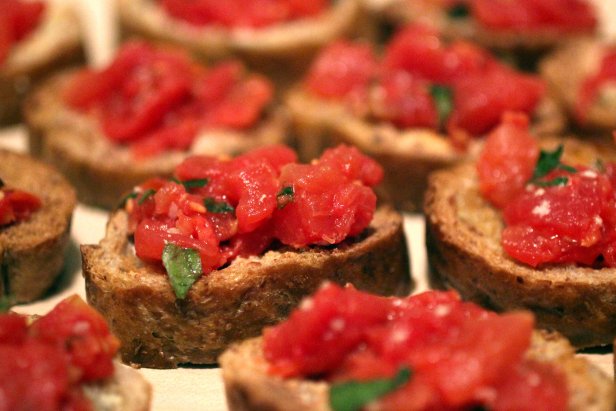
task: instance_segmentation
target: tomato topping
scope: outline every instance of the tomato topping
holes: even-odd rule
[[[544,151],[538,157],[537,144],[528,133],[526,121],[518,115],[510,115],[504,118],[504,123],[490,135],[477,163],[481,193],[496,206],[503,209],[503,216],[506,226],[502,234],[502,244],[505,251],[512,257],[533,267],[547,263],[577,263],[589,266],[615,266],[614,253],[616,242],[616,198],[614,173],[615,165],[611,163],[596,169],[580,166],[574,167],[560,162],[562,147],[553,152]]]
[[[217,1],[213,0],[195,0],[191,1],[181,0],[158,0],[165,12],[174,17],[185,21],[190,24],[198,26],[205,26],[210,25],[230,28],[237,27],[251,27],[256,28],[269,26],[293,20],[315,16],[322,12],[328,5],[327,0],[253,0],[249,2],[238,0]]]
[[[242,65],[235,61],[221,63],[209,69],[201,68],[184,53],[156,48],[141,42],[129,42],[121,48],[113,62],[103,70],[84,70],[76,74],[64,93],[65,102],[75,109],[92,115],[98,119],[105,134],[113,143],[129,145],[137,158],[152,156],[168,150],[187,150],[201,128],[219,128],[246,129],[256,124],[273,97],[273,87],[264,77],[245,74]]]
[[[42,206],[42,202],[37,196],[21,190],[2,188],[0,191],[0,226],[3,226],[16,223],[27,220],[31,214],[38,210]]]
[[[520,31],[524,32],[530,30],[555,30],[559,32],[571,32],[591,30],[597,27],[598,22],[595,10],[591,2],[584,0],[518,0],[514,2],[507,0],[469,0],[473,16],[482,25],[491,29]]]
[[[8,0],[0,0],[0,10],[3,10],[0,14],[0,64],[4,62],[8,56],[12,48],[19,42],[25,38],[38,26],[42,19],[46,6],[44,2],[38,1]]]
[[[540,77],[519,73],[499,62],[485,50],[465,41],[444,42],[435,30],[421,25],[412,25],[398,32],[386,47],[384,55],[378,60],[367,45],[344,42],[333,43],[318,56],[309,71],[304,84],[307,91],[319,97],[344,102],[356,115],[389,122],[400,128],[425,127],[434,129],[445,128],[453,135],[461,132],[477,136],[488,132],[497,125],[503,113],[510,110],[532,114],[545,92],[545,86]]]
[[[130,214],[130,229],[134,234],[135,249],[137,256],[150,262],[160,262],[169,243],[198,252],[203,273],[207,273],[231,261],[238,256],[259,255],[276,239],[287,246],[300,247],[335,244],[361,233],[371,221],[376,205],[376,197],[371,187],[379,183],[384,175],[380,166],[354,148],[342,146],[326,151],[320,159],[308,164],[297,164],[295,152],[280,145],[255,150],[230,160],[223,160],[202,156],[189,157],[175,169],[176,181],[151,180],[138,187],[125,205]]]
[[[0,316],[0,410],[28,410],[32,409],[56,411],[61,409],[90,410],[92,405],[82,392],[80,384],[85,381],[94,381],[103,380],[111,376],[114,370],[112,361],[119,347],[119,342],[110,332],[102,316],[77,296],[72,296],[62,301],[48,314],[35,320],[28,328],[25,317],[15,314],[4,314]]]
[[[612,48],[605,49],[597,71],[586,77],[582,83],[577,93],[577,98],[574,109],[574,113],[577,119],[580,123],[584,123],[587,117],[588,111],[599,96],[603,87],[611,85],[616,81],[616,49]]]
[[[286,377],[322,378],[335,384],[350,380],[363,381],[392,377],[403,366],[411,370],[410,378],[398,389],[378,399],[378,408],[385,410],[430,409],[462,409],[480,407],[498,410],[514,409],[527,410],[545,407],[552,409],[566,409],[568,400],[566,380],[561,371],[551,366],[526,360],[523,353],[529,348],[534,319],[530,313],[520,312],[500,315],[486,311],[474,304],[461,301],[454,292],[429,292],[401,299],[380,297],[357,291],[351,285],[344,288],[328,283],[292,313],[288,320],[264,331],[263,351],[271,374]]]

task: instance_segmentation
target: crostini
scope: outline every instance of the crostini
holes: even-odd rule
[[[13,313],[0,314],[0,391],[2,397],[2,410],[40,410],[57,411],[69,409],[103,411],[146,411],[150,407],[151,387],[138,372],[113,360],[120,343],[110,332],[103,318],[79,297],[75,295],[63,300],[44,316],[30,317]]]
[[[0,16],[0,99],[0,124],[14,123],[20,119],[21,102],[31,87],[53,71],[69,65],[83,62],[84,58],[79,23],[73,10],[67,5],[52,1],[4,0],[2,4],[2,12]]]
[[[433,283],[453,287],[465,298],[497,310],[529,309],[535,313],[539,327],[557,331],[569,338],[576,347],[585,347],[611,343],[616,335],[616,325],[613,320],[616,315],[613,242],[614,224],[614,167],[607,155],[589,144],[573,140],[559,141],[550,140],[538,143],[528,132],[528,120],[522,115],[511,114],[505,117],[503,124],[488,138],[477,164],[465,164],[435,173],[430,179],[426,199],[426,242]]]
[[[61,174],[49,166],[27,156],[0,149],[0,241],[2,276],[0,283],[0,294],[16,303],[29,302],[41,297],[51,286],[60,273],[64,265],[65,252],[69,243],[72,214],[76,204],[76,199],[74,190]]]
[[[360,5],[359,0],[340,0],[336,1],[314,0],[300,2],[289,0],[243,2],[239,0],[216,3],[205,1],[151,0],[120,0],[119,5],[119,14],[124,31],[129,35],[145,37],[151,40],[169,42],[212,60],[238,55],[253,68],[275,74],[275,81],[303,68],[316,51],[325,44],[350,32],[354,29],[359,17]]]
[[[220,358],[229,410],[324,411],[372,409],[385,410],[466,409],[479,407],[494,410],[611,410],[614,406],[614,389],[610,379],[586,360],[576,357],[573,348],[560,335],[533,331],[533,315],[523,311],[500,315],[484,310],[472,303],[462,301],[455,293],[432,291],[405,298],[385,298],[359,292],[352,287],[342,288],[331,283],[323,285],[313,297],[306,299],[287,321],[264,330],[264,336],[231,346]]]
[[[115,207],[120,196],[145,179],[160,175],[171,175],[174,167],[190,154],[233,155],[264,145],[283,142],[286,138],[286,119],[284,114],[272,107],[274,88],[264,77],[247,73],[238,61],[229,61],[207,68],[200,66],[183,53],[168,49],[163,49],[141,42],[129,42],[121,48],[113,62],[103,69],[63,72],[49,79],[28,98],[24,109],[31,151],[57,167],[76,188],[81,202],[106,208]]]
[[[583,37],[591,37],[597,33],[599,28],[598,11],[591,0],[522,0],[513,2],[506,0],[363,0],[365,6],[371,13],[398,24],[406,24],[419,21],[437,27],[448,38],[464,38],[490,48],[509,51],[522,50],[544,50],[562,44],[567,41]]]
[[[111,215],[105,238],[97,245],[81,245],[88,301],[103,314],[122,343],[123,361],[153,368],[171,368],[183,363],[204,364],[215,363],[218,356],[230,343],[258,335],[262,327],[282,320],[302,297],[313,292],[323,280],[355,284],[358,288],[385,295],[403,295],[409,291],[410,281],[406,244],[400,215],[387,207],[375,210],[376,197],[371,188],[383,176],[380,167],[356,149],[342,146],[328,151],[310,164],[297,164],[295,153],[282,145],[257,150],[227,161],[206,157],[190,157],[177,168],[173,180],[155,179],[142,184],[127,199],[124,207]]]
[[[534,128],[539,134],[557,132],[563,127],[563,118],[554,102],[544,97],[545,85],[539,77],[518,72],[501,63],[487,51],[465,41],[444,42],[433,29],[415,24],[394,34],[381,57],[377,57],[370,45],[357,42],[335,42],[322,51],[313,63],[304,81],[289,93],[286,100],[296,131],[300,156],[311,158],[319,154],[323,147],[340,142],[354,145],[381,163],[385,169],[385,177],[380,194],[381,198],[404,210],[415,211],[420,210],[428,173],[463,159],[472,153],[478,137],[488,132],[497,124],[503,112],[514,108],[532,115]]]
[[[616,127],[616,96],[614,87],[616,54],[613,44],[600,40],[584,39],[565,44],[546,57],[540,64],[540,70],[542,77],[546,80],[551,94],[564,108],[572,122],[578,129],[585,132],[601,133],[608,136]]]

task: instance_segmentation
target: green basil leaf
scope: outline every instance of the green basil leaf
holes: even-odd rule
[[[286,186],[281,189],[281,190],[277,195],[277,205],[278,209],[281,209],[285,207],[288,203],[293,201],[294,199],[294,190],[292,186]]]
[[[152,189],[148,189],[143,193],[137,203],[138,205],[142,205],[147,199],[153,196],[156,192],[156,190]]]
[[[235,211],[233,206],[228,203],[224,201],[217,202],[213,197],[209,197],[204,199],[204,204],[207,210],[212,213],[232,213]]]
[[[9,294],[10,295],[4,295],[0,296],[0,313],[5,313],[9,311],[11,307],[15,305],[16,303],[15,298],[14,296]]]
[[[209,181],[206,177],[201,179],[194,179],[182,181],[179,183],[182,184],[186,189],[197,188],[201,188],[207,185]]]
[[[449,18],[454,19],[461,19],[466,18],[470,15],[470,11],[468,6],[465,4],[455,4],[447,10],[447,14]]]
[[[453,93],[450,87],[435,84],[431,86],[430,92],[433,99],[435,103],[437,110],[439,119],[439,123],[442,127],[450,115],[453,109]]]
[[[562,163],[558,165],[558,168],[565,171],[572,173],[577,173],[577,170],[573,167]]]
[[[388,379],[386,378],[360,382],[356,381],[351,381],[332,385],[329,392],[329,399],[330,405],[333,411],[358,411],[366,405],[376,400],[397,389],[408,382],[412,374],[411,369],[404,367],[392,378]]]
[[[554,151],[541,150],[540,155],[535,168],[532,179],[535,180],[539,178],[543,177],[555,169],[559,166],[561,157],[563,153],[564,147],[561,143]]]
[[[595,160],[594,169],[596,170],[600,173],[605,173],[606,171],[606,169],[604,161],[601,159],[597,159]]]
[[[167,243],[164,248],[162,256],[163,264],[169,276],[170,282],[175,294],[178,299],[184,299],[193,283],[202,275],[202,268],[200,255],[196,250],[188,248],[183,248],[171,243]]]
[[[138,195],[139,194],[133,191],[124,196],[120,201],[118,205],[118,208],[123,208],[126,204],[129,199],[132,199],[137,197]]]
[[[549,187],[561,185],[566,185],[568,182],[568,178],[563,176],[560,176],[548,181],[535,181],[531,184],[538,186],[539,187]]]

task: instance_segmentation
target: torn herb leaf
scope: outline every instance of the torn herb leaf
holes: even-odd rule
[[[129,199],[133,199],[137,197],[138,195],[139,194],[133,191],[124,196],[120,201],[118,205],[118,208],[123,208],[126,204]]]
[[[412,374],[411,370],[407,367],[402,367],[396,375],[392,378],[385,378],[359,382],[357,381],[351,381],[332,385],[329,392],[329,400],[332,410],[337,411],[359,411],[366,405],[376,400],[397,389],[408,382]]]
[[[566,185],[568,182],[568,178],[563,176],[558,176],[560,177],[555,177],[554,179],[547,181],[534,181],[532,184],[539,187],[551,187],[561,185]]]
[[[450,19],[461,19],[466,18],[470,15],[470,11],[468,6],[465,4],[460,3],[454,5],[447,10],[447,14]]]
[[[228,203],[224,201],[216,201],[213,197],[209,197],[204,199],[204,204],[207,210],[212,213],[232,213],[235,211],[233,206]]]
[[[153,196],[156,192],[157,191],[153,189],[149,189],[144,192],[143,193],[137,202],[138,205],[142,205],[147,199]]]
[[[453,93],[450,87],[435,84],[430,87],[430,92],[436,106],[438,114],[438,120],[440,125],[443,126],[450,115],[453,109]]]
[[[15,298],[14,296],[9,294],[10,295],[4,295],[0,296],[0,313],[4,313],[8,312],[11,308],[13,306],[16,304]]]
[[[284,186],[277,195],[277,205],[278,209],[283,209],[286,205],[294,200],[294,190],[292,186]]]
[[[162,260],[169,277],[171,285],[177,298],[181,300],[185,298],[190,288],[194,283],[202,274],[202,267],[200,255],[196,250],[189,248],[183,248],[171,243],[167,243],[163,249]]]
[[[209,181],[206,177],[201,179],[192,179],[179,182],[187,189],[196,188],[201,188],[207,185]]]

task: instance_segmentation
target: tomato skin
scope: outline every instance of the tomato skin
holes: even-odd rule
[[[532,409],[540,402],[547,409],[567,410],[568,396],[566,379],[561,371],[555,367],[526,360],[524,355],[530,344],[534,321],[532,313],[516,312],[500,315],[486,311],[474,304],[461,301],[458,294],[432,291],[405,298],[385,298],[357,291],[351,285],[344,288],[328,282],[289,316],[288,320],[264,330],[263,349],[270,374],[285,378],[319,378],[330,382],[359,381],[393,377],[404,366],[413,371],[410,380],[400,388],[376,401],[375,408],[387,410],[463,409],[480,406],[494,410]]]
[[[27,37],[40,23],[46,8],[46,3],[39,1],[3,0],[0,4],[2,11],[0,15],[0,65],[4,62],[8,56],[12,48],[20,41]]]
[[[539,147],[534,137],[529,134],[528,130],[529,120],[525,115],[518,113],[508,113],[503,117],[503,121],[487,138],[477,161],[477,168],[480,193],[497,207],[503,207],[509,203],[524,190],[526,184],[532,177],[539,154]]]
[[[6,225],[26,220],[30,217],[30,215],[38,210],[42,205],[40,198],[30,193],[20,190],[4,188],[0,190],[0,226]]]

